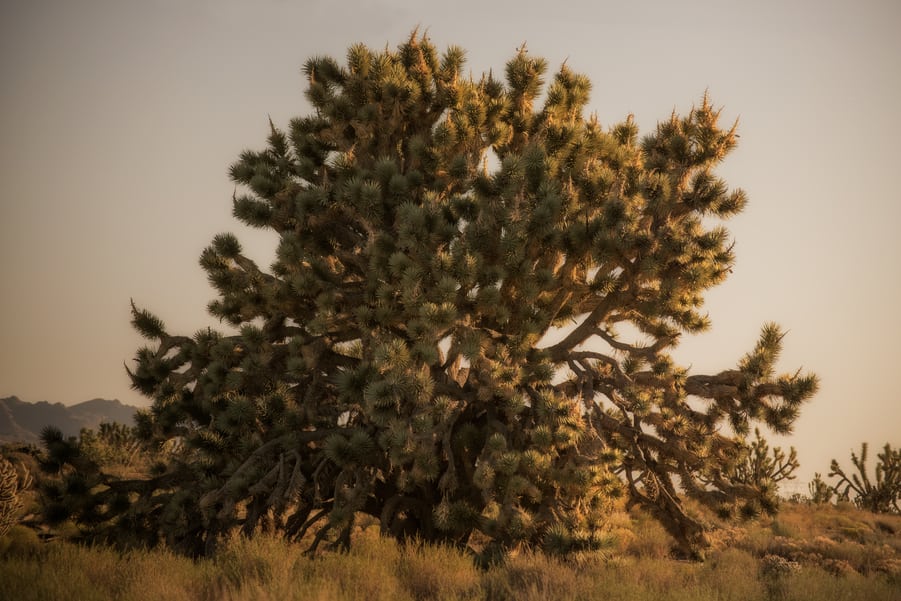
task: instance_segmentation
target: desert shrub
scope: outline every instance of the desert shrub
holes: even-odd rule
[[[103,422],[96,431],[86,428],[81,430],[79,438],[79,447],[82,455],[98,464],[108,468],[113,466],[130,467],[135,464],[142,450],[142,446],[135,427],[117,423]]]
[[[761,560],[759,566],[759,571],[760,577],[766,588],[768,599],[784,599],[789,586],[785,579],[801,571],[800,563],[787,559],[780,555],[765,555]]]
[[[852,565],[847,561],[839,559],[823,559],[820,563],[824,570],[833,575],[838,576],[847,576],[856,573],[856,571]]]
[[[31,478],[27,469],[22,466],[20,470],[4,457],[0,457],[0,536],[4,535],[13,525],[17,523],[23,506],[22,492],[30,486]]]

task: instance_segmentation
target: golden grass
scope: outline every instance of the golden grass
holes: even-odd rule
[[[25,601],[50,599],[243,601],[324,600],[333,601],[505,600],[528,601],[564,600],[679,601],[848,600],[897,601],[901,596],[901,516],[878,516],[846,507],[807,507],[788,504],[776,519],[761,519],[720,533],[718,546],[704,563],[681,562],[666,557],[670,542],[656,523],[636,514],[634,530],[609,549],[563,560],[527,551],[511,554],[504,563],[483,571],[475,566],[470,556],[453,548],[419,544],[403,546],[378,536],[376,527],[359,531],[349,554],[325,552],[312,559],[302,554],[303,547],[265,536],[227,540],[214,558],[195,561],[161,549],[122,553],[106,547],[85,547],[63,542],[41,543],[28,531],[18,526],[0,541],[0,597]]]

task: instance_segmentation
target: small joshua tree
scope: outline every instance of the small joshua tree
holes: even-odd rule
[[[835,489],[822,479],[821,473],[815,473],[814,478],[808,485],[810,500],[811,503],[816,504],[825,504],[830,503],[835,494]]]
[[[901,449],[892,449],[889,443],[884,446],[882,452],[878,454],[875,469],[875,481],[871,480],[867,472],[868,443],[863,442],[859,456],[852,451],[851,458],[853,466],[857,469],[857,473],[846,474],[835,459],[832,460],[829,477],[838,477],[839,481],[834,488],[842,500],[852,500],[860,508],[879,513],[901,513],[899,505],[901,501]]]
[[[770,513],[776,511],[778,504],[778,493],[779,483],[785,480],[795,479],[794,472],[799,466],[796,451],[793,446],[789,450],[788,456],[780,447],[774,447],[771,452],[768,442],[762,437],[759,428],[755,428],[755,439],[746,444],[743,454],[743,459],[737,463],[731,476],[733,482],[754,487],[760,491],[760,495],[755,499],[755,503],[746,505],[742,510],[746,513],[754,513],[758,507]]]

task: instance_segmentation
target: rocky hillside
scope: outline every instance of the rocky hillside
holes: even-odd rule
[[[137,407],[126,405],[117,400],[95,399],[69,406],[58,403],[51,404],[45,401],[33,403],[23,401],[14,396],[0,399],[0,442],[38,443],[41,429],[48,425],[56,426],[67,436],[77,435],[83,427],[95,429],[104,421],[131,424]]]

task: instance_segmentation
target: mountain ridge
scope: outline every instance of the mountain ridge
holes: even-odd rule
[[[34,402],[23,401],[18,396],[0,397],[0,442],[11,442],[35,444],[39,442],[41,430],[48,425],[59,428],[64,436],[77,436],[82,428],[97,429],[102,422],[115,422],[134,425],[134,413],[140,408],[124,404],[117,399],[111,400],[97,398],[67,406],[61,403],[50,403],[46,401]]]

